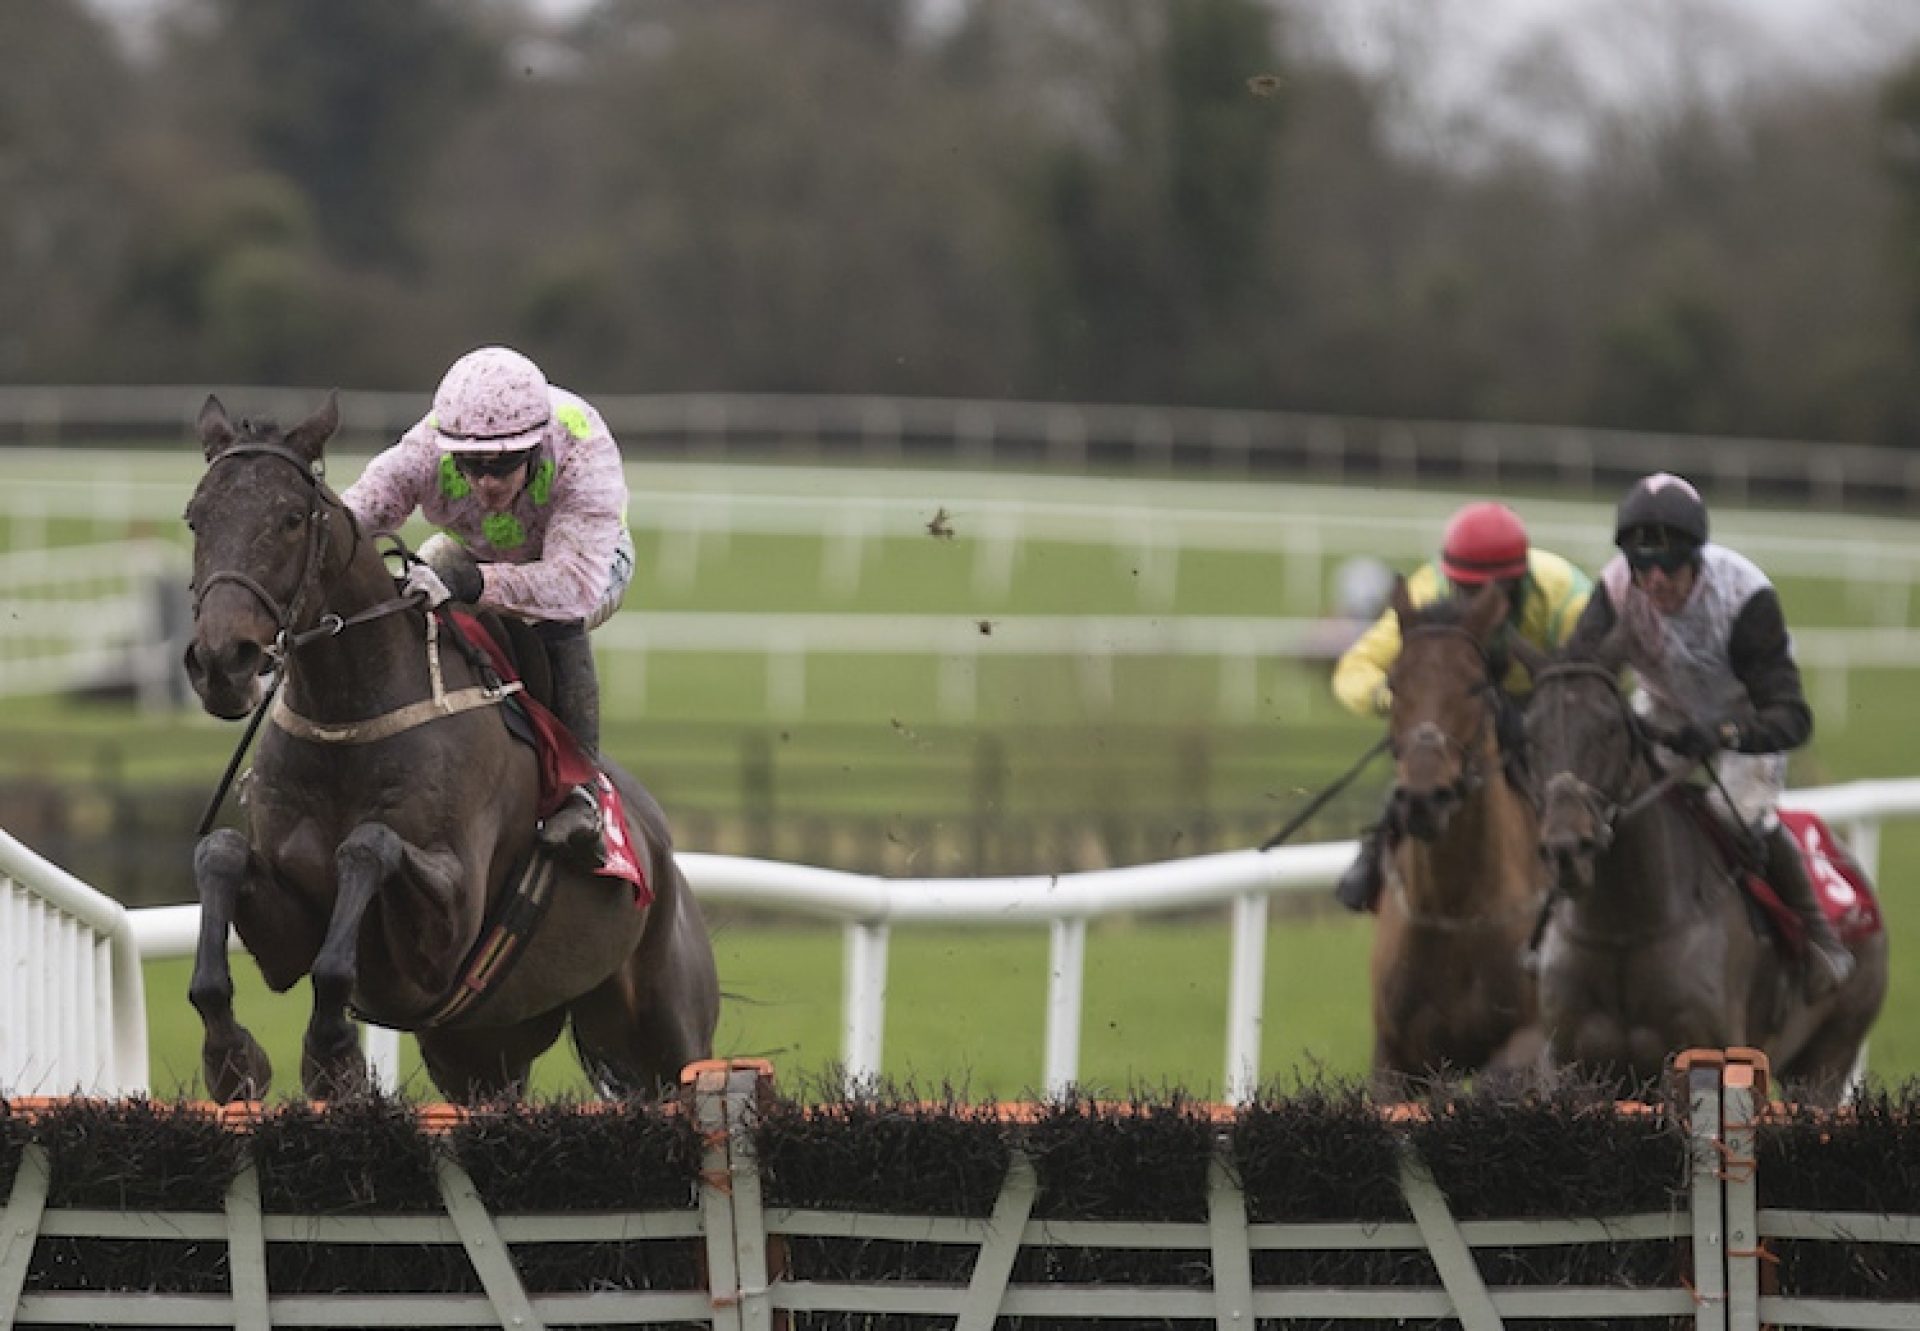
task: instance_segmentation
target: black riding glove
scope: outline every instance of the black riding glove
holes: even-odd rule
[[[419,553],[421,557],[436,573],[454,600],[469,604],[477,603],[484,589],[484,582],[478,561],[466,547],[443,534],[437,534],[424,543]]]
[[[1708,759],[1726,747],[1721,726],[1712,726],[1689,721],[1659,737],[1664,746],[1682,757],[1696,761]]]

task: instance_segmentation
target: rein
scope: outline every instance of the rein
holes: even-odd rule
[[[1289,838],[1328,802],[1356,779],[1369,763],[1389,746],[1391,736],[1383,736],[1369,747],[1346,772],[1319,792],[1280,829],[1260,844],[1258,850],[1263,853],[1283,843]]]
[[[1609,841],[1619,823],[1627,822],[1662,800],[1697,769],[1703,769],[1730,809],[1734,804],[1711,758],[1691,759],[1669,768],[1658,762],[1653,755],[1654,742],[1648,734],[1646,725],[1618,692],[1613,672],[1593,662],[1564,662],[1544,668],[1535,678],[1536,690],[1546,685],[1579,678],[1602,679],[1624,718],[1635,760],[1642,760],[1661,774],[1644,789],[1626,799],[1598,790],[1570,771],[1557,774],[1551,781],[1563,781],[1575,787],[1575,796],[1599,811],[1599,820]],[[1596,946],[1616,946],[1644,941],[1649,935],[1635,934],[1612,936],[1586,935],[1580,940]],[[1537,948],[1545,929],[1548,914],[1563,892],[1556,885],[1550,892],[1548,903],[1536,927],[1529,948]]]

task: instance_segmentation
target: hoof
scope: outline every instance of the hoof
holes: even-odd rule
[[[366,1061],[358,1042],[350,1034],[343,1043],[320,1050],[310,1041],[303,1045],[302,1066],[302,1087],[308,1098],[317,1101],[348,1099],[363,1095],[372,1087]]]
[[[203,1073],[210,1096],[220,1104],[264,1099],[271,1083],[272,1068],[270,1059],[252,1034],[242,1029],[237,1043],[217,1044],[210,1041],[203,1045]]]

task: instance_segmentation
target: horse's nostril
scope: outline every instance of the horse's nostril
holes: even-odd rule
[[[241,640],[235,644],[232,652],[236,674],[241,673],[251,674],[258,673],[263,660],[263,652],[259,645],[251,641]]]

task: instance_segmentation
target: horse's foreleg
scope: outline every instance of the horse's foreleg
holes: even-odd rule
[[[234,829],[219,829],[201,840],[194,854],[194,876],[201,905],[200,928],[188,998],[203,1020],[202,1068],[209,1094],[221,1103],[264,1097],[271,1080],[271,1062],[257,1040],[236,1018],[233,1006],[234,988],[226,941],[241,897],[266,881],[266,872],[243,835]]]
[[[306,1094],[313,1099],[333,1098],[365,1089],[367,1066],[347,1010],[357,976],[358,934],[367,909],[383,886],[399,873],[408,848],[406,842],[384,824],[368,822],[357,826],[337,848],[334,858],[336,894],[325,937],[311,967],[313,1007],[303,1043],[302,1081]]]

